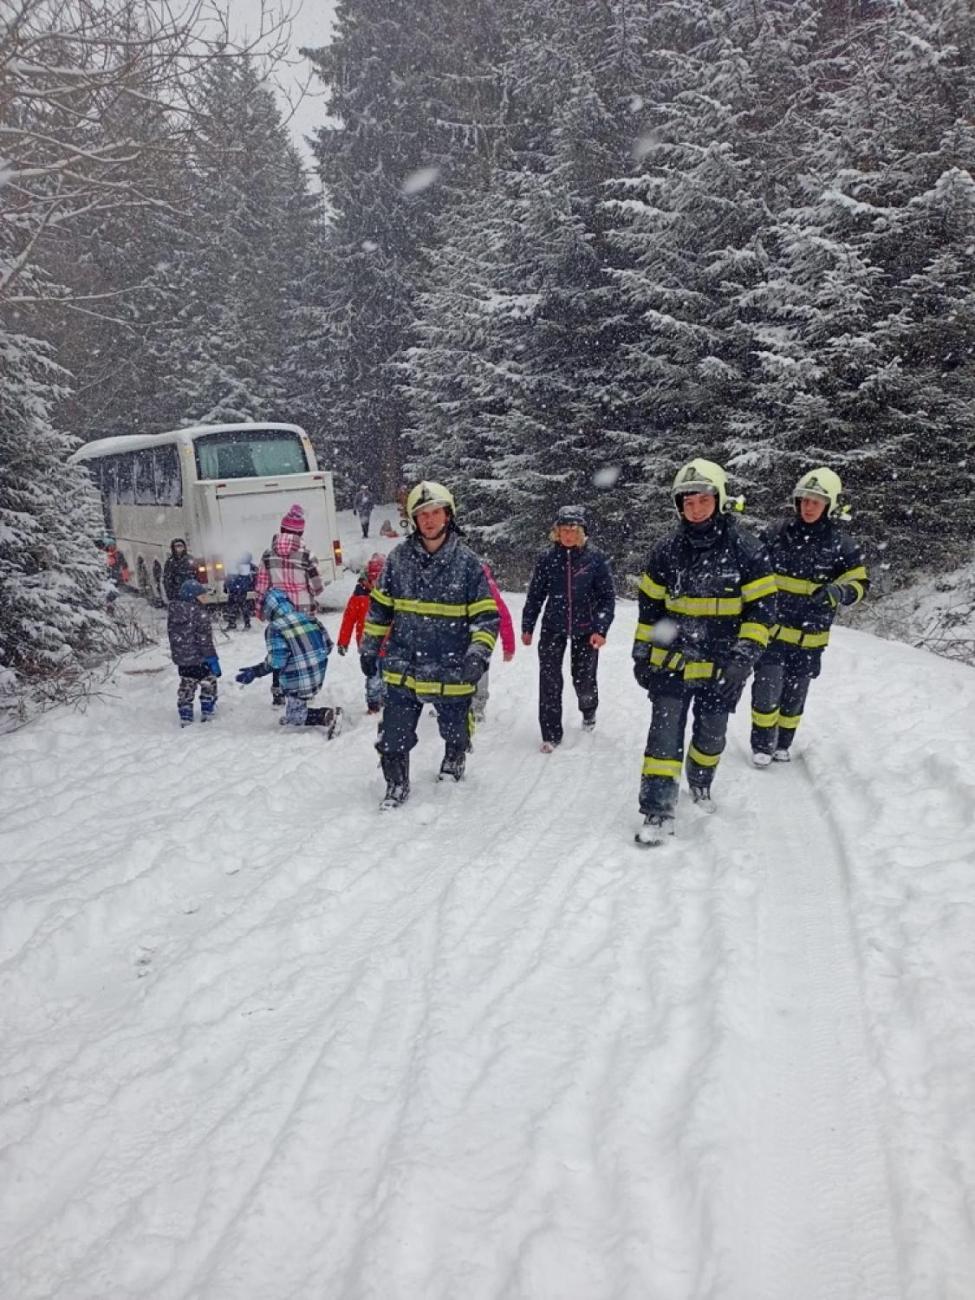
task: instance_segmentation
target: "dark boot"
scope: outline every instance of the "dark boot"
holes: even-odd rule
[[[408,797],[410,788],[409,777],[409,754],[383,754],[381,758],[381,766],[387,785],[385,797],[380,805],[381,809],[391,809],[402,805]]]
[[[450,778],[458,782],[464,777],[466,758],[466,749],[455,750],[448,747],[441,765],[438,780]]]

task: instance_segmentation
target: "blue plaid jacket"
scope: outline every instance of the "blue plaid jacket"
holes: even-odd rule
[[[332,643],[325,628],[312,615],[297,610],[280,589],[272,588],[266,594],[263,607],[267,651],[266,666],[279,672],[279,686],[284,693],[308,700],[315,695],[324,681]]]

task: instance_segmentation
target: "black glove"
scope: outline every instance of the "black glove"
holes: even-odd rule
[[[751,672],[751,665],[747,660],[740,658],[731,658],[725,666],[720,669],[718,680],[714,688],[714,692],[722,703],[731,708],[736,704],[747,679]]]
[[[488,667],[488,661],[480,654],[468,651],[465,655],[462,667],[463,680],[469,684],[476,685]]]
[[[818,606],[834,609],[839,605],[842,595],[842,588],[837,584],[831,583],[818,589],[812,596],[813,603]]]
[[[639,686],[644,690],[649,690],[652,680],[653,670],[648,659],[633,660],[633,675]]]
[[[235,679],[237,683],[244,685],[252,683],[255,679],[256,674],[252,667],[243,667],[237,674]]]
[[[348,650],[348,646],[339,644],[337,647],[337,651],[340,656],[345,656]]]
[[[359,659],[361,671],[366,678],[370,678],[376,675],[378,668],[378,655],[374,653],[361,653]]]

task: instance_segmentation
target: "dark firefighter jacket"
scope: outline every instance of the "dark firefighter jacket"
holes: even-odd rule
[[[614,617],[615,593],[608,561],[602,552],[587,543],[581,547],[566,547],[555,544],[539,556],[531,578],[522,614],[522,632],[532,633],[544,603],[541,637],[574,636],[595,633],[606,636]]]
[[[712,528],[696,533],[683,524],[655,545],[639,582],[639,614],[633,649],[634,660],[648,660],[661,675],[653,690],[708,684],[732,657],[741,657],[754,664],[766,648],[776,617],[776,586],[770,558],[763,543],[726,516],[717,516]]]
[[[464,678],[464,657],[470,652],[489,661],[499,630],[499,615],[479,558],[452,533],[434,554],[427,553],[418,537],[413,535],[390,552],[378,581],[372,590],[359,654],[378,654],[388,631],[382,662],[383,680],[392,685],[402,686],[424,696],[473,694],[475,686]]]
[[[860,549],[850,536],[825,517],[810,526],[797,517],[774,525],[762,533],[771,557],[779,593],[776,622],[767,653],[770,658],[787,663],[796,674],[818,677],[822,652],[828,643],[837,608],[817,597],[818,591],[833,583],[839,590],[838,605],[853,606],[863,598],[869,586],[869,578]]]

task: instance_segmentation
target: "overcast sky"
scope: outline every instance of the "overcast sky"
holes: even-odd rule
[[[290,43],[293,66],[278,68],[277,79],[294,98],[307,78],[312,65],[299,57],[297,51],[302,47],[319,47],[329,43],[337,0],[264,0],[268,15],[284,6],[293,12]],[[311,158],[303,137],[322,125],[325,114],[325,89],[316,77],[289,124],[296,143],[310,166]],[[255,36],[259,30],[261,7],[261,0],[234,0],[230,10],[237,25],[235,34],[238,39]],[[287,105],[282,103],[282,111],[288,113]]]

